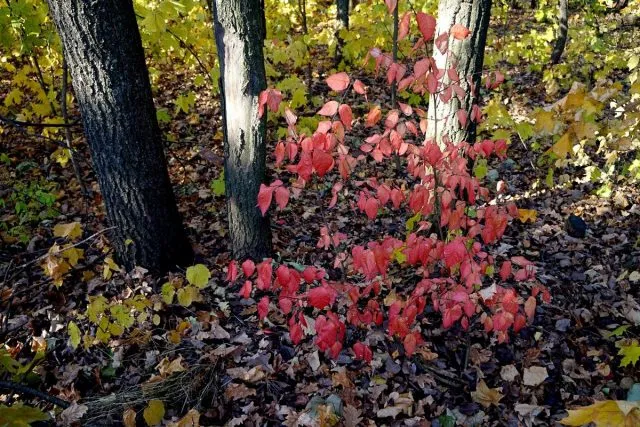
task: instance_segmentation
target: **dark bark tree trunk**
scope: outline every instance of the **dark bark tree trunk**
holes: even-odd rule
[[[558,34],[555,42],[551,57],[552,64],[558,64],[564,51],[567,40],[568,34],[568,0],[560,0],[559,7],[559,12],[558,16],[559,26]]]
[[[431,95],[429,104],[427,138],[435,140],[439,145],[444,145],[446,138],[455,143],[462,141],[474,142],[476,134],[476,124],[470,119],[472,106],[478,99],[487,33],[489,24],[491,8],[491,0],[440,0],[438,9],[437,24],[435,37],[450,30],[454,24],[461,24],[470,30],[469,36],[461,41],[449,36],[448,52],[443,54],[434,46],[434,56],[438,68],[446,70],[455,64],[460,79],[458,84],[465,90],[466,95],[461,102],[454,94],[448,103],[442,102],[438,95]],[[462,127],[456,113],[461,109],[466,110],[468,118],[466,127]],[[442,80],[444,89],[452,84],[446,73]],[[472,81],[474,90],[472,91],[468,80]]]
[[[342,29],[349,29],[349,0],[337,0],[337,19],[336,40],[337,38],[335,61],[337,67],[342,60],[342,51],[344,47],[344,41],[341,36],[340,33]]]
[[[230,237],[233,255],[237,259],[249,258],[260,259],[271,255],[271,235],[268,218],[262,216],[257,206],[257,197],[260,185],[265,180],[266,144],[265,133],[266,113],[262,118],[258,118],[258,96],[266,87],[266,78],[264,65],[263,46],[265,36],[264,9],[260,0],[214,0],[213,7],[214,28],[220,66],[221,78],[220,84],[224,123],[225,180]]]
[[[141,41],[131,0],[49,0],[50,13],[61,37],[72,78],[72,82],[79,105],[87,138],[110,224],[116,227],[112,233],[112,240],[119,262],[130,268],[137,264],[158,273],[192,262],[192,251],[181,222],[168,174]]]

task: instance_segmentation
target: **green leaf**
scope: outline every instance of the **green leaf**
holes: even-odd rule
[[[636,340],[629,343],[624,343],[619,346],[620,347],[618,355],[624,356],[623,357],[620,363],[620,367],[625,367],[629,365],[635,365],[640,359],[640,346]]]
[[[200,288],[204,288],[207,284],[211,276],[209,269],[203,264],[198,264],[188,268],[186,272],[186,278],[189,283]]]
[[[175,293],[175,289],[173,285],[171,283],[167,282],[162,286],[161,291],[163,301],[167,304],[172,304]]]
[[[605,337],[608,338],[615,337],[619,337],[623,335],[630,326],[631,325],[621,325],[612,331],[605,334]]]
[[[220,196],[225,194],[225,186],[224,171],[222,171],[217,179],[211,181],[210,187],[212,192],[217,196]]]
[[[16,403],[11,406],[0,405],[0,418],[2,427],[29,427],[33,423],[39,421],[45,421],[49,420],[49,415],[37,408],[26,406],[21,403]]]
[[[70,343],[73,349],[76,349],[80,343],[81,339],[81,332],[76,324],[72,321],[68,323],[68,332],[70,339]]]

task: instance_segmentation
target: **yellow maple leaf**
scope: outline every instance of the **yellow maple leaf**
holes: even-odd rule
[[[497,406],[500,401],[503,397],[503,394],[500,393],[498,388],[489,388],[485,382],[482,380],[477,384],[476,391],[471,392],[471,396],[474,401],[482,405],[487,408],[493,404],[493,405]]]
[[[595,403],[591,405],[573,410],[568,411],[569,415],[560,421],[562,424],[572,426],[581,426],[593,423],[598,427],[632,427],[640,425],[640,402],[618,401],[608,400]]]
[[[548,153],[551,152],[560,158],[565,158],[568,154],[572,154],[571,139],[570,133],[566,132],[548,151]]]
[[[53,228],[53,233],[55,237],[66,237],[72,240],[76,239],[82,235],[82,225],[78,222],[74,222],[70,223],[62,224],[58,224]]]
[[[555,114],[553,111],[549,111],[539,110],[535,115],[535,131],[539,133],[548,134],[553,134],[556,126]]]
[[[536,221],[537,217],[537,211],[533,209],[518,209],[518,216],[519,220],[523,223],[529,222],[533,223]]]

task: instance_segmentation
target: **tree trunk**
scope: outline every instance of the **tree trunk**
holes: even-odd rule
[[[343,29],[349,29],[349,0],[337,0],[337,23],[336,38],[337,40],[335,62],[337,67],[341,61],[343,56],[342,52],[344,45],[344,41],[341,36],[339,32]]]
[[[257,206],[257,197],[260,185],[265,179],[266,146],[265,133],[266,111],[262,118],[258,118],[258,96],[266,87],[266,79],[263,52],[263,44],[265,36],[264,9],[260,0],[214,0],[212,9],[221,76],[220,84],[224,123],[225,181],[230,237],[233,255],[237,259],[249,258],[260,259],[271,255],[271,236],[268,218],[262,216]]]
[[[51,15],[62,40],[94,165],[105,204],[109,223],[116,228],[111,235],[118,261],[130,269],[136,264],[155,272],[161,272],[192,261],[192,251],[181,222],[168,174],[141,41],[131,0],[48,0]]]
[[[568,0],[560,0],[559,7],[559,16],[558,14],[559,28],[557,38],[552,52],[551,59],[552,64],[558,64],[564,51],[565,46],[567,41],[568,33]]]
[[[438,10],[436,36],[449,31],[454,24],[462,25],[470,30],[469,36],[461,41],[449,36],[448,51],[442,54],[438,48],[434,45],[434,57],[438,68],[446,70],[454,65],[454,58],[458,58],[456,68],[460,79],[458,84],[467,94],[461,102],[454,94],[448,103],[442,102],[438,94],[430,96],[428,119],[427,139],[434,139],[439,145],[444,146],[447,140],[456,143],[463,141],[474,142],[476,133],[476,123],[470,119],[472,106],[478,100],[486,39],[489,23],[491,8],[491,0],[440,0]],[[465,127],[461,126],[456,113],[461,109],[465,110],[469,118]],[[442,89],[446,88],[452,84],[445,71]],[[469,83],[469,79],[473,84],[473,88]]]

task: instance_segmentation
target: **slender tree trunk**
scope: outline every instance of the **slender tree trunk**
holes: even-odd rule
[[[568,34],[568,0],[560,0],[559,7],[558,22],[559,20],[559,28],[558,33],[552,53],[551,58],[552,64],[558,64],[561,58],[564,51],[567,40]]]
[[[463,100],[459,100],[454,94],[447,104],[441,101],[439,94],[430,96],[428,119],[427,139],[432,139],[442,146],[449,140],[454,143],[462,141],[474,142],[476,133],[476,123],[470,119],[472,107],[479,97],[479,92],[486,39],[489,23],[491,8],[491,0],[440,0],[437,19],[436,38],[441,34],[449,31],[454,24],[462,25],[470,30],[469,36],[461,41],[449,36],[448,51],[444,54],[434,45],[434,57],[438,68],[446,71],[442,81],[442,90],[456,83],[467,93]],[[455,65],[459,78],[458,82],[452,82],[449,78],[446,70]],[[469,118],[465,127],[461,125],[457,114],[460,109],[464,110]]]
[[[62,40],[94,165],[105,204],[109,221],[115,228],[112,237],[118,260],[128,268],[139,265],[156,272],[161,272],[192,261],[192,251],[181,222],[168,174],[141,41],[131,0],[48,0],[51,15]]]
[[[265,179],[266,146],[265,133],[266,113],[262,118],[258,118],[258,96],[266,87],[263,48],[265,35],[264,10],[260,0],[214,0],[213,5],[213,20],[221,74],[220,85],[224,119],[225,179],[230,237],[233,255],[237,259],[249,258],[260,259],[271,255],[271,236],[268,218],[262,216],[257,206],[257,197],[260,185]]]
[[[305,45],[307,52],[307,62],[305,68],[305,81],[307,88],[311,89],[312,79],[311,56],[311,49],[309,45]],[[308,28],[306,6],[306,0],[298,0],[298,4],[299,10],[301,16],[302,28],[303,34],[308,35]]]
[[[343,56],[342,52],[344,47],[344,41],[341,36],[340,33],[342,29],[349,29],[349,0],[337,0],[337,23],[336,38],[337,40],[335,62],[337,67],[342,60]]]

